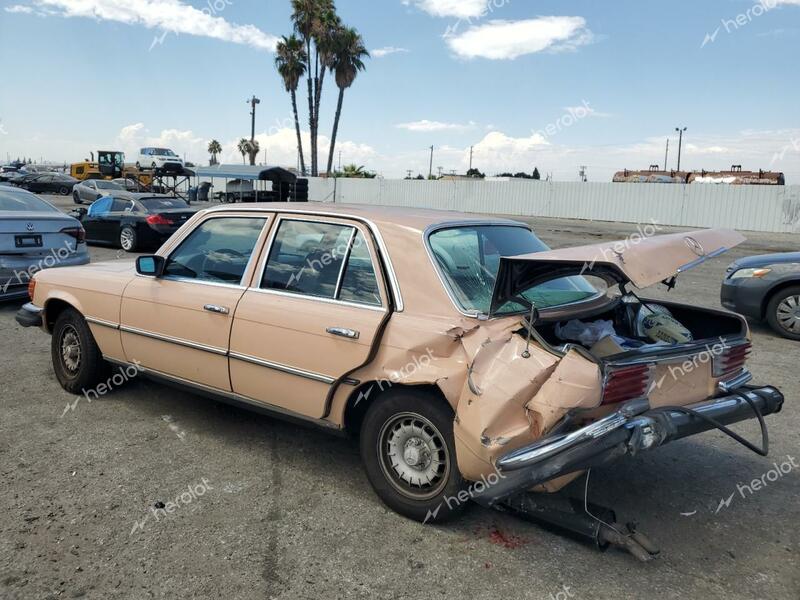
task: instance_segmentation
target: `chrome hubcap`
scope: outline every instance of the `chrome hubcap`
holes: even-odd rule
[[[133,244],[133,233],[127,229],[123,229],[120,235],[121,243],[122,248],[127,250],[131,248]]]
[[[449,453],[443,437],[436,427],[426,418],[414,413],[403,413],[393,417],[383,425],[379,438],[379,450],[382,468],[387,478],[398,491],[407,496],[416,499],[425,499],[437,495],[446,483],[450,468]]]
[[[79,369],[81,362],[81,351],[80,340],[77,331],[71,324],[65,327],[61,340],[61,354],[63,365],[69,372],[74,373]]]
[[[794,334],[800,334],[800,296],[795,295],[788,297],[781,302],[777,308],[777,320],[782,328]]]

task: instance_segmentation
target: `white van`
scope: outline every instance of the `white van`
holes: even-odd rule
[[[166,148],[148,147],[140,149],[136,164],[137,168],[150,169],[182,170],[184,166],[183,160],[171,150]]]

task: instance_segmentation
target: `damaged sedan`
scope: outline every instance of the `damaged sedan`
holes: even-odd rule
[[[766,416],[780,412],[784,396],[772,386],[753,386],[746,363],[751,347],[745,319],[727,312],[646,299],[637,291],[658,284],[674,286],[682,273],[745,241],[736,231],[712,230],[643,238],[634,242],[549,250],[525,223],[456,213],[336,204],[258,204],[200,210],[152,256],[38,273],[31,283],[30,302],[19,311],[17,321],[51,334],[54,373],[65,390],[77,394],[103,380],[108,365],[136,365],[143,374],[213,398],[357,437],[368,478],[378,496],[398,513],[423,522],[439,522],[458,515],[468,500],[566,529],[602,547],[618,546],[647,561],[659,552],[652,541],[631,526],[619,525],[613,511],[561,496],[563,488],[592,469],[716,428],[759,454],[767,455]],[[751,418],[760,422],[763,439],[759,446],[739,436],[728,426]]]

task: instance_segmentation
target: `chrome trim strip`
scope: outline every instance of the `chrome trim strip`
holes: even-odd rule
[[[726,247],[722,247],[714,251],[697,259],[685,264],[677,269],[676,273],[679,274],[683,273],[709,260],[727,252],[730,250]]]
[[[332,218],[349,219],[365,224],[369,228],[375,239],[386,266],[387,274],[389,281],[389,286],[395,301],[395,312],[403,312],[404,308],[400,285],[395,272],[388,250],[378,227],[370,220],[364,217],[347,213],[333,213],[325,211],[314,211],[278,208],[241,207],[237,205],[235,210],[245,212],[265,212],[275,214],[297,214],[311,217],[320,216]],[[211,213],[223,212],[234,209],[227,207],[215,207],[207,210]]]
[[[246,286],[239,284],[232,284],[219,282],[215,282],[198,279],[169,275],[158,279],[183,283],[191,283],[208,286],[242,290],[246,290]],[[150,276],[141,276],[145,278]]]
[[[137,368],[146,375],[150,375],[177,383],[188,388],[247,404],[259,409],[263,409],[279,415],[312,423],[327,429],[341,430],[341,427],[330,421],[311,417],[274,405],[256,400],[243,395],[193,382],[183,378],[168,374],[152,369],[143,367],[138,363]],[[112,359],[107,359],[108,361],[123,367],[133,366],[129,363]]]
[[[721,392],[728,393],[744,385],[753,379],[753,375],[749,371],[745,369],[738,376],[726,381],[720,381],[718,384],[718,388]]]
[[[191,341],[164,335],[123,325],[118,328],[123,332],[158,340],[193,349],[203,351],[222,356],[228,356],[228,350]]]
[[[117,330],[117,329],[121,328],[120,327],[119,323],[112,322],[97,318],[91,317],[86,316],[85,319],[88,323],[97,325]]]
[[[353,227],[351,230],[351,234],[348,243],[346,252],[343,258],[334,292],[334,299],[339,299],[344,278],[345,271],[352,252],[353,245],[355,241],[356,237],[359,232],[357,228]],[[374,260],[373,262],[373,272],[374,270]]]
[[[340,300],[311,296],[277,290],[264,289],[252,287],[246,291],[262,294],[275,295],[290,298],[325,303],[363,309],[383,313],[387,312],[386,307],[374,305],[361,304]]]
[[[325,375],[296,368],[247,355],[234,352],[229,352],[229,358],[239,360],[263,367],[312,380],[330,385],[337,379]]]

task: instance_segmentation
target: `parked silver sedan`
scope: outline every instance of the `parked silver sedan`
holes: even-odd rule
[[[91,203],[103,196],[113,194],[114,192],[125,191],[124,187],[113,181],[98,179],[89,179],[80,182],[73,187],[73,199],[76,204]]]
[[[0,300],[22,298],[26,297],[28,284],[33,274],[43,269],[57,267],[87,264],[89,259],[84,230],[79,221],[61,212],[55,207],[34,194],[23,190],[1,186],[0,191]]]

